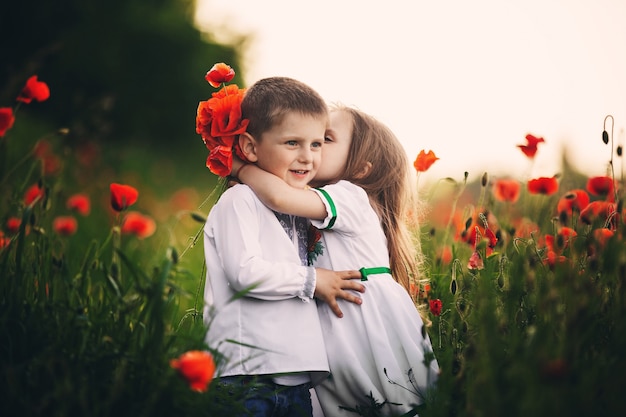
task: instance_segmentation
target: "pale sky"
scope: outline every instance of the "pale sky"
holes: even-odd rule
[[[562,148],[566,147],[572,163],[586,175],[604,175],[611,155],[610,147],[601,142],[604,117],[610,113],[615,119],[614,144],[626,144],[626,0],[466,0],[414,1],[322,0],[310,1],[286,0],[198,0],[197,24],[218,41],[231,43],[234,35],[249,35],[250,39],[242,53],[245,79],[248,85],[261,78],[279,75],[296,78],[316,89],[329,103],[338,102],[355,106],[384,122],[397,134],[412,162],[421,149],[433,150],[440,158],[420,180],[420,184],[427,184],[447,176],[461,181],[464,171],[468,171],[472,180],[487,171],[491,177],[511,176],[523,179],[558,174]],[[515,145],[524,143],[527,132],[544,138],[533,165]],[[621,160],[615,159],[616,170],[621,170]],[[215,63],[207,61],[207,70]]]

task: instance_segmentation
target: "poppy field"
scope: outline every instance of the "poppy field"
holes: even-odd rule
[[[28,110],[53,96],[55,89],[33,75],[17,93],[15,103],[0,103],[0,384],[0,416],[121,416],[224,415],[220,408],[229,403],[212,385],[213,373],[221,364],[219,352],[204,344],[201,299],[204,270],[200,232],[218,186],[209,172],[195,184],[174,184],[170,190],[142,175],[141,152],[130,154],[129,168],[121,172],[111,169],[112,154],[89,141],[68,144],[69,131],[39,123]],[[626,372],[626,289],[625,211],[623,201],[622,149],[613,145],[611,123],[598,131],[598,146],[607,148],[607,165],[590,178],[567,166],[552,178],[492,178],[487,170],[477,183],[468,183],[467,173],[460,178],[449,178],[419,190],[420,206],[409,218],[424,253],[424,275],[417,289],[432,321],[427,328],[441,372],[438,384],[419,408],[419,416],[625,415],[626,407],[621,399]],[[518,148],[531,164],[545,139],[529,134]],[[414,161],[417,177],[437,161],[436,151],[421,152]],[[360,415],[377,415],[374,407]]]
[[[610,128],[598,131],[598,146],[607,147],[607,167],[598,167],[598,176],[587,177],[567,166],[556,176],[524,179],[509,177],[491,179],[484,173],[479,184],[466,184],[467,176],[458,180],[449,179],[426,194],[427,206],[420,221],[423,249],[426,256],[426,294],[432,319],[429,333],[443,373],[438,387],[421,415],[512,416],[542,415],[553,416],[623,415],[626,409],[621,399],[626,363],[622,357],[626,344],[624,317],[626,310],[626,246],[624,242],[626,214],[623,207],[623,177],[617,178],[615,172],[621,172],[622,148],[614,147]],[[531,164],[545,139],[528,134],[525,143],[518,146]],[[415,162],[418,175],[438,160],[434,154],[419,154]]]

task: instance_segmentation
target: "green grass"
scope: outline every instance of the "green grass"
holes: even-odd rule
[[[17,124],[1,141],[0,210],[4,246],[0,251],[0,416],[123,416],[224,415],[219,404],[229,404],[211,385],[206,393],[193,392],[169,366],[169,360],[191,349],[210,349],[202,340],[206,330],[201,319],[201,291],[204,279],[203,253],[199,230],[216,196],[211,194],[216,184],[205,168],[202,143],[195,143],[197,151],[179,158],[153,154],[144,149],[102,150],[88,164],[80,163],[82,148],[65,135],[47,135],[52,153],[63,163],[59,170],[50,175],[31,151],[45,129],[33,121],[22,125]],[[602,224],[587,225],[572,219],[566,224],[578,232],[565,248],[557,233],[562,225],[555,208],[557,200],[571,188],[585,188],[577,173],[565,171],[560,182],[572,184],[552,196],[533,195],[524,190],[516,204],[493,200],[487,184],[470,192],[456,184],[451,192],[435,190],[425,198],[426,214],[418,231],[427,260],[425,273],[431,284],[429,298],[443,301],[443,314],[432,317],[429,334],[442,372],[437,386],[419,410],[421,416],[529,416],[624,415],[626,410],[621,397],[626,366],[626,306],[625,293],[626,259],[625,230],[620,191],[614,236],[603,245],[595,241],[594,232]],[[140,191],[137,203],[130,208],[155,218],[157,233],[144,239],[118,232],[124,213],[117,214],[110,208],[108,187],[111,182],[129,183]],[[459,239],[466,218],[485,212],[499,241],[489,256],[486,243],[480,240],[475,247]],[[77,192],[88,194],[92,202],[92,212],[86,217],[71,213],[65,205],[66,198]],[[55,216],[72,214],[78,219],[78,230],[72,236],[59,236],[52,227]],[[546,235],[554,235],[565,262],[552,266],[547,263]],[[458,207],[461,222],[437,222],[434,215],[442,200],[444,207]],[[46,190],[46,197],[26,206],[23,197],[27,188],[36,182]],[[521,217],[534,222],[538,227],[532,235],[516,236]],[[483,257],[484,269],[470,270],[467,262],[475,250]],[[454,254],[450,263],[438,259],[439,249],[447,244]],[[20,230],[11,233],[5,226],[9,217],[21,218]],[[376,415],[379,404],[359,408],[361,415]]]

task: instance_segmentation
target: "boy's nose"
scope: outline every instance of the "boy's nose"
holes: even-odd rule
[[[312,152],[310,149],[306,148],[302,148],[300,153],[299,154],[299,160],[302,162],[308,162],[312,160]]]

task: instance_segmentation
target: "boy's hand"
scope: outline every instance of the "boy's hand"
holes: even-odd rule
[[[316,286],[314,296],[327,303],[336,316],[340,318],[344,316],[336,300],[340,298],[360,305],[362,302],[361,298],[347,290],[354,290],[363,293],[366,288],[359,282],[353,280],[362,278],[360,271],[334,271],[320,268],[316,268]]]

